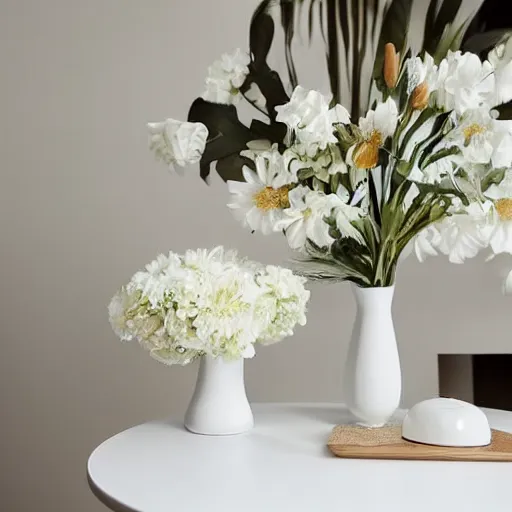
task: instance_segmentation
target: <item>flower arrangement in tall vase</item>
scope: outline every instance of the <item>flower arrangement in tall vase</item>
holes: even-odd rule
[[[458,23],[462,0],[429,1],[422,48],[415,54],[406,42],[414,0],[363,2],[335,1],[263,1],[251,21],[249,52],[228,53],[210,67],[203,95],[192,103],[187,122],[167,121],[149,124],[150,144],[157,157],[172,167],[199,161],[201,178],[207,180],[212,163],[229,188],[231,199],[228,206],[244,226],[257,233],[283,233],[290,247],[298,253],[294,267],[311,279],[352,282],[358,308],[345,371],[345,391],[348,405],[361,424],[374,427],[385,424],[400,403],[401,375],[391,311],[397,265],[403,255],[412,249],[420,260],[440,253],[459,264],[485,250],[490,255],[512,252],[512,124],[505,118],[512,95],[512,40],[506,30],[483,35],[470,19]],[[300,86],[291,51],[297,20],[309,15],[309,31],[318,21],[325,40],[331,95]],[[274,21],[276,6],[283,30],[288,71],[287,85],[266,61],[278,26]],[[249,102],[259,114],[248,127],[238,119],[237,104]]]

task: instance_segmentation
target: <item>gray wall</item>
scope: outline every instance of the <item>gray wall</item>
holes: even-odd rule
[[[169,116],[185,118],[188,104],[200,92],[207,66],[224,51],[246,44],[248,21],[256,1],[98,0],[2,0],[0,15],[1,184],[0,188],[1,282],[0,428],[2,477],[0,509],[7,511],[91,512],[103,510],[86,488],[85,469],[88,454],[98,443],[118,431],[151,418],[182,414],[192,391],[196,368],[167,368],[149,359],[137,346],[123,345],[115,339],[107,320],[106,305],[116,288],[159,252],[225,244],[264,262],[281,263],[288,257],[284,238],[252,236],[238,225],[225,206],[228,191],[217,179],[209,189],[200,181],[194,168],[181,180],[155,163],[147,148],[145,122]],[[437,353],[510,351],[510,300],[500,297],[499,284],[503,262],[475,262],[457,268],[440,259],[421,265],[410,258],[400,271],[395,304],[396,326],[403,366],[406,405],[437,392]],[[354,311],[350,287],[313,285],[308,325],[282,344],[262,350],[247,366],[247,390],[253,401],[341,401],[341,372]]]

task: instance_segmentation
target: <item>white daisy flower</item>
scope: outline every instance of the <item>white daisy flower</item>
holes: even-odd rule
[[[284,216],[283,211],[290,206],[288,195],[290,186],[283,184],[282,167],[282,158],[268,158],[260,155],[255,158],[256,172],[244,165],[243,172],[245,182],[228,181],[228,188],[232,198],[228,205],[233,211],[236,218],[254,231],[261,231],[265,236],[275,231],[278,223]]]

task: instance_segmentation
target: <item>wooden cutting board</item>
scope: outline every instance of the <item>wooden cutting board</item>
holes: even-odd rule
[[[334,428],[327,445],[331,452],[338,457],[347,458],[378,459],[423,460],[454,461],[491,461],[512,462],[512,435],[498,430],[492,430],[492,440],[490,445],[482,447],[467,447],[469,448],[435,446],[411,442],[401,438],[401,426],[392,426],[373,429],[350,425],[341,425]]]

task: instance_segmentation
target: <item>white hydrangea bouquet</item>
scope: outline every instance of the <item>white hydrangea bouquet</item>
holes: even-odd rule
[[[237,253],[219,247],[210,251],[203,249],[187,251],[183,256],[173,253],[162,255],[135,274],[127,285],[122,287],[113,298],[108,309],[112,327],[122,341],[136,340],[156,359],[164,363],[185,365],[204,355],[232,360],[251,357],[255,354],[254,344],[271,344],[291,335],[296,324],[306,325],[306,305],[310,294],[304,287],[305,278],[294,275],[290,270],[274,266],[263,266],[248,260],[238,258]]]
[[[458,22],[462,0],[430,0],[426,14],[423,43],[414,53],[408,42],[409,23],[415,0],[378,0],[374,2],[349,2],[342,0],[264,0],[255,13],[251,24],[249,53],[226,54],[210,67],[204,94],[191,105],[187,123],[173,120],[149,124],[150,145],[157,157],[171,167],[200,162],[200,174],[206,181],[212,164],[227,183],[232,197],[229,206],[246,228],[265,234],[284,233],[290,247],[298,253],[297,269],[310,278],[353,282],[357,301],[364,314],[358,314],[345,374],[349,406],[365,425],[382,425],[399,405],[401,379],[391,314],[392,292],[399,258],[414,249],[419,259],[440,253],[459,264],[485,250],[491,256],[512,252],[512,123],[506,119],[512,98],[512,41],[509,30],[481,34],[478,17]],[[310,38],[318,21],[326,48],[331,95],[300,87],[291,44],[306,12]],[[267,61],[277,27],[282,26],[288,77],[287,85]],[[239,120],[242,104],[254,107],[254,119],[247,125]],[[272,14],[277,10],[282,22],[277,25]]]

